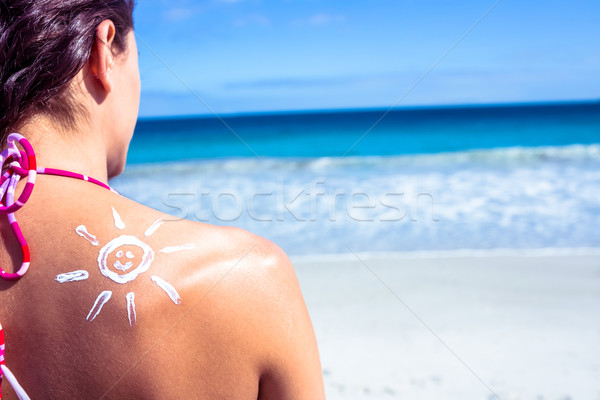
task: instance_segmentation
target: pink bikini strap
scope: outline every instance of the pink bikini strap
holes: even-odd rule
[[[16,273],[9,273],[0,268],[0,277],[7,280],[16,280],[22,277],[28,270],[30,263],[30,251],[15,216],[15,212],[25,204],[33,191],[37,174],[44,174],[61,176],[88,181],[115,192],[112,188],[99,180],[80,174],[52,168],[37,168],[35,152],[27,139],[18,133],[12,133],[7,138],[8,147],[0,153],[0,163],[4,172],[0,177],[0,214],[7,214],[11,228],[21,248],[22,256],[22,264]],[[27,180],[25,187],[17,200],[14,199],[16,187],[20,179],[26,176]],[[19,150],[17,143],[22,147],[23,151]]]
[[[3,374],[1,366],[6,364],[5,363],[4,353],[5,351],[5,346],[4,333],[1,324],[0,325],[0,399],[2,396],[1,386]]]

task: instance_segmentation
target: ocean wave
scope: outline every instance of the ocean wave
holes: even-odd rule
[[[330,253],[346,253],[348,244],[357,251],[447,251],[460,249],[600,247],[600,144],[544,147],[518,147],[420,155],[305,158],[239,158],[136,165],[127,168],[124,174],[110,183],[126,196],[178,218],[186,218],[214,224],[239,226],[275,241],[291,254]]]
[[[582,145],[576,144],[563,146],[516,147],[470,150],[429,154],[382,156],[314,157],[301,158],[287,157],[263,157],[223,158],[183,161],[138,164],[128,165],[126,171],[123,176],[128,177],[169,174],[186,175],[201,172],[209,173],[214,171],[225,172],[249,172],[270,169],[282,171],[308,170],[313,171],[326,171],[337,168],[360,167],[427,167],[450,166],[469,164],[473,166],[504,166],[533,165],[541,163],[564,162],[574,163],[583,162],[600,162],[600,144]]]

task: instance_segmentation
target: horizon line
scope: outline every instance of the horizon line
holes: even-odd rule
[[[486,108],[535,107],[562,106],[589,105],[600,105],[600,98],[594,99],[566,100],[533,101],[515,102],[479,103],[445,104],[423,105],[397,106],[393,107],[389,106],[334,108],[306,109],[274,110],[268,111],[248,111],[217,113],[193,114],[150,116],[138,116],[137,121],[175,120],[198,119],[225,118],[251,117],[285,115],[314,114],[340,113],[401,111],[420,110],[463,109]]]

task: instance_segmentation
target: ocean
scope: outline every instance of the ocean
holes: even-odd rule
[[[422,108],[330,111],[143,119],[138,120],[125,172],[110,182],[121,194],[173,216],[219,225],[238,226],[270,239],[291,255],[336,254],[355,252],[422,252],[523,250],[556,251],[600,249],[600,102],[581,103]]]

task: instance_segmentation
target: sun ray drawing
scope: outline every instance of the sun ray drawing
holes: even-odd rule
[[[100,273],[104,276],[119,284],[127,284],[149,270],[156,255],[153,249],[146,243],[135,236],[129,235],[120,235],[102,246],[98,252],[97,263]],[[149,278],[159,288],[164,291],[171,300],[177,305],[182,302],[179,294],[174,286],[159,276],[153,275]],[[97,297],[86,318],[91,323],[100,313],[103,307],[112,298],[112,291],[104,290]],[[82,281],[89,278],[90,273],[85,270],[76,270],[56,275],[55,280],[59,283],[65,283]],[[135,293],[132,291],[127,293],[125,300],[129,323],[132,327],[136,322]],[[76,233],[94,246],[101,246],[96,236],[89,232],[83,224],[75,228]],[[168,246],[158,251],[166,254],[195,248],[195,244],[191,243],[177,246]],[[115,208],[111,206],[115,228],[119,230],[125,229],[126,225]],[[164,222],[161,218],[151,224],[144,233],[144,237],[148,237],[155,233]]]

